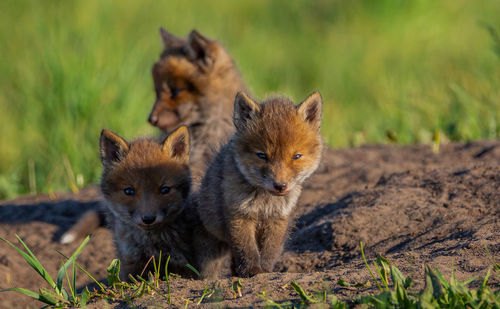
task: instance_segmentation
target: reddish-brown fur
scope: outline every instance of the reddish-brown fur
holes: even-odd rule
[[[281,253],[288,222],[288,218],[300,194],[302,182],[314,172],[319,163],[322,147],[319,130],[321,121],[321,98],[319,93],[314,93],[298,106],[294,106],[292,101],[282,98],[272,98],[260,104],[256,103],[241,92],[236,98],[234,110],[234,123],[237,131],[229,143],[223,147],[210,166],[203,180],[197,207],[206,233],[196,233],[195,246],[197,253],[197,260],[203,276],[211,278],[219,276],[225,256],[231,253],[234,271],[241,276],[252,276],[264,271],[272,271],[274,264]]]
[[[189,136],[187,128],[183,126],[175,131],[162,143],[147,139],[139,139],[129,143],[111,131],[103,130],[100,143],[103,168],[101,187],[107,211],[107,219],[114,233],[114,237],[122,267],[121,272],[122,279],[126,279],[128,274],[136,275],[140,273],[150,257],[155,256],[157,262],[161,251],[164,258],[170,255],[169,269],[174,272],[190,274],[185,267],[191,255],[189,234],[190,227],[186,215],[183,211],[190,190],[189,151]]]

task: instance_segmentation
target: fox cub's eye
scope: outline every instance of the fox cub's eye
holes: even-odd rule
[[[292,160],[296,160],[302,157],[302,154],[298,153],[300,154],[295,154],[292,158]]]
[[[129,188],[125,188],[124,191],[125,195],[132,196],[136,194],[136,193],[135,189],[134,189],[130,187]]]
[[[174,99],[178,96],[177,95],[181,92],[181,90],[176,88],[172,88],[171,91],[171,98]]]
[[[160,189],[160,193],[163,194],[168,194],[170,191],[170,187],[166,186],[162,186]]]
[[[267,160],[267,158],[266,154],[262,153],[258,152],[260,153],[256,153],[256,154],[260,159]]]

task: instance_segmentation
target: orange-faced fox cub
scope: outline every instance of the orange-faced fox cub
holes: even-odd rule
[[[148,139],[138,139],[130,143],[109,130],[102,130],[100,141],[100,150],[103,167],[101,186],[107,212],[107,220],[113,231],[119,258],[122,264],[120,277],[125,280],[129,274],[140,274],[150,258],[154,255],[157,262],[161,250],[164,262],[170,254],[169,271],[181,274],[189,273],[185,267],[191,254],[189,235],[190,227],[184,211],[184,203],[188,196],[190,189],[189,152],[189,134],[186,126],[181,126],[167,137],[162,144]]]
[[[191,139],[191,158],[190,163],[194,188],[198,187],[207,166],[219,149],[233,133],[234,129],[232,122],[233,104],[236,93],[246,88],[228,52],[218,43],[203,36],[195,30],[191,31],[187,38],[179,38],[160,27],[160,34],[164,48],[159,60],[153,65],[152,72],[156,95],[156,100],[148,119],[150,123],[167,133],[181,124],[186,124],[189,128]],[[68,231],[61,238],[60,242],[64,244],[72,242],[94,232],[100,226],[104,224],[104,216],[101,210],[90,210]]]
[[[277,259],[281,253],[290,215],[300,194],[302,182],[315,171],[319,163],[322,150],[322,141],[320,135],[322,100],[319,93],[315,92],[297,106],[286,98],[271,98],[259,104],[255,102],[242,92],[237,95],[234,105],[234,123],[236,131],[230,142],[222,148],[208,169],[203,179],[198,201],[198,211],[204,226],[208,233],[197,233],[195,247],[197,251],[197,262],[204,277],[214,278],[219,275],[224,257],[231,253],[234,271],[241,276],[252,276],[262,272],[271,272]]]

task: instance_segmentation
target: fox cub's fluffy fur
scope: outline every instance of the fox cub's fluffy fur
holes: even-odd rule
[[[208,233],[197,233],[195,247],[197,251],[197,260],[203,276],[211,278],[217,277],[220,273],[224,257],[231,252],[234,272],[241,276],[251,276],[263,272],[271,272],[277,259],[281,253],[289,217],[300,194],[302,182],[315,171],[319,163],[322,149],[320,133],[322,99],[317,91],[296,107],[290,100],[283,98],[272,98],[258,104],[243,93],[238,94],[234,103],[234,123],[236,131],[230,142],[223,147],[209,167],[203,180],[198,201],[198,210],[204,227]]]
[[[107,219],[113,231],[119,258],[122,264],[121,273],[122,279],[126,279],[128,274],[139,275],[150,257],[155,256],[157,262],[161,251],[164,259],[170,255],[169,270],[181,274],[187,273],[186,265],[191,254],[189,235],[190,227],[184,211],[184,203],[188,196],[190,188],[189,153],[189,135],[186,127],[182,126],[166,138],[162,144],[148,139],[139,139],[129,143],[125,140],[109,130],[103,130],[100,139],[100,150],[103,167],[101,186],[107,212]]]

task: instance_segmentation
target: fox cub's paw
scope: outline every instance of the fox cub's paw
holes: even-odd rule
[[[241,268],[237,271],[237,275],[241,277],[252,277],[256,275],[264,272],[260,266],[251,266],[253,267],[245,268]]]

